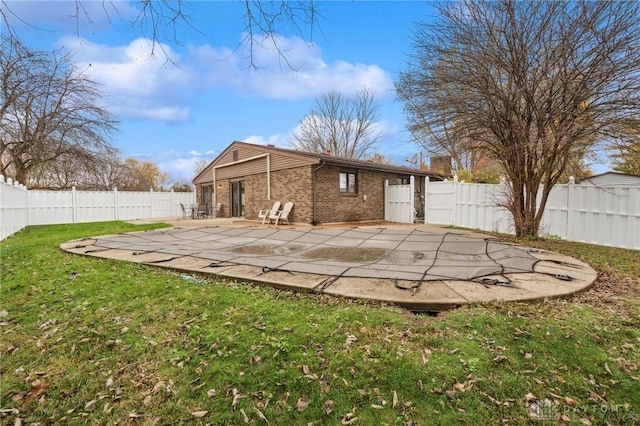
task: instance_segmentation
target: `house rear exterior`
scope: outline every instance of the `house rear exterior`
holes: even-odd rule
[[[442,180],[441,176],[421,170],[386,165],[365,161],[347,159],[326,154],[311,153],[235,141],[228,147],[194,179],[198,201],[211,206],[221,203],[222,210],[217,217],[233,217],[256,220],[259,210],[271,207],[275,201],[295,203],[289,218],[290,222],[315,224],[372,221],[384,221],[384,191],[385,179],[391,184],[408,184],[411,175],[415,177],[415,206],[423,206],[425,177],[429,176],[431,180]],[[421,214],[421,207],[417,213]]]

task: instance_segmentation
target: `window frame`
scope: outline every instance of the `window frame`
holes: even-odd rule
[[[339,193],[342,195],[349,196],[358,195],[358,170],[349,170],[345,169],[339,171]]]

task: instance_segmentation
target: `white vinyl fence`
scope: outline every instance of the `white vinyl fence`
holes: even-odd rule
[[[385,221],[405,223],[414,223],[415,214],[414,197],[415,177],[411,176],[409,185],[390,185],[387,179],[384,187],[385,195]]]
[[[147,192],[97,191],[52,191],[26,190],[23,185],[18,185],[0,176],[0,222],[1,226],[0,239],[1,240],[29,225],[59,224],[119,220],[152,219],[166,219],[183,217],[180,203],[188,205],[196,203],[195,192]]]
[[[568,240],[623,248],[640,249],[640,187],[632,186],[601,187],[597,186],[581,186],[571,182],[566,185],[556,185],[551,192],[544,213],[540,230],[541,235],[557,237]],[[425,223],[449,225],[505,233],[514,233],[514,226],[511,214],[499,204],[504,204],[506,188],[505,184],[496,185],[461,183],[455,179],[451,182],[427,182],[425,200]]]

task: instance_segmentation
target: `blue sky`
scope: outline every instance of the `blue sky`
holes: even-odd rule
[[[7,1],[13,12],[36,28],[15,24],[23,40],[31,48],[46,50],[63,47],[72,51],[77,65],[102,85],[105,105],[121,123],[113,141],[126,157],[131,156],[156,163],[175,180],[190,181],[194,176],[195,162],[204,159],[210,161],[234,140],[288,147],[296,127],[312,107],[317,97],[331,90],[337,90],[346,95],[366,87],[376,92],[381,108],[379,124],[390,136],[380,145],[378,152],[393,156],[398,164],[420,150],[409,142],[402,105],[396,98],[393,84],[411,52],[411,27],[416,20],[428,17],[429,9],[427,3],[414,1],[338,1],[318,3],[322,17],[312,37],[285,31],[278,35],[278,43],[292,67],[285,64],[272,47],[255,48],[252,54],[258,69],[249,67],[247,46],[240,44],[244,35],[243,2],[193,1],[186,5],[197,31],[181,26],[178,36],[181,44],[167,42],[151,56],[149,39],[140,31],[129,27],[124,21],[137,13],[134,2],[114,2],[117,12],[107,3],[108,16],[104,10],[102,1],[83,1],[91,22],[85,17],[73,18],[76,4],[72,1]],[[173,63],[167,63],[165,53],[170,57]]]

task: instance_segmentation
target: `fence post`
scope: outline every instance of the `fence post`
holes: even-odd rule
[[[459,198],[461,198],[458,190],[459,188],[459,178],[456,173],[453,178],[453,189],[454,199],[452,212],[451,225],[454,226],[458,226],[459,223],[457,215]]]
[[[568,240],[573,241],[574,204],[575,188],[575,176],[570,176],[568,185],[567,186],[567,210],[566,231],[565,238]]]
[[[390,213],[389,200],[389,193],[388,189],[389,183],[388,179],[385,179],[384,184],[384,220],[387,221],[389,220]]]
[[[430,179],[429,176],[425,176],[424,199],[424,203],[423,207],[424,217],[424,222],[425,226],[428,222],[427,221],[427,208],[428,188]]]
[[[71,196],[72,200],[72,223],[77,223],[77,199],[76,188],[74,185],[72,188],[72,192]]]
[[[415,178],[412,174],[410,177],[410,210],[411,218],[410,222],[415,223],[416,216],[415,201]]]
[[[114,187],[113,191],[114,195],[114,220],[119,220],[120,215],[119,212],[120,205],[119,204],[119,196],[118,192],[117,187]]]

